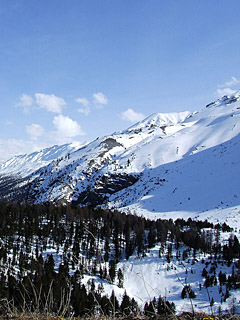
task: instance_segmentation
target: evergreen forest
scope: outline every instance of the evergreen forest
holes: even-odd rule
[[[103,283],[113,284],[120,288],[124,289],[124,270],[118,267],[118,261],[127,260],[134,254],[140,258],[145,256],[147,252],[157,244],[160,244],[159,257],[165,255],[166,262],[170,263],[175,249],[177,258],[183,261],[190,257],[194,260],[198,251],[204,253],[212,258],[211,268],[203,261],[202,277],[204,278],[204,286],[209,287],[217,284],[222,287],[226,288],[222,298],[226,300],[229,296],[229,290],[239,288],[240,284],[240,245],[236,236],[231,236],[223,244],[219,239],[221,232],[231,232],[231,228],[225,224],[214,225],[206,221],[184,220],[159,220],[153,221],[145,218],[114,211],[70,205],[66,206],[56,206],[52,204],[36,205],[1,202],[0,210],[0,312],[4,313],[10,305],[20,311],[24,310],[33,311],[58,315],[79,317],[89,315],[106,315],[111,316],[136,314],[140,312],[146,315],[156,314],[175,314],[175,304],[160,296],[146,302],[142,310],[134,298],[129,296],[125,290],[121,300],[117,299],[114,290],[109,296],[104,292]],[[216,263],[223,263],[233,267],[232,274],[216,273]],[[184,286],[182,293],[182,299],[188,298],[195,299],[195,294],[189,286]],[[83,281],[86,276],[90,276],[89,281]],[[93,279],[101,279],[97,283]]]

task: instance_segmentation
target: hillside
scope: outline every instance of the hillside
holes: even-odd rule
[[[17,157],[1,164],[0,173],[1,178],[0,188],[2,195],[19,200],[23,199],[33,203],[53,202],[58,203],[76,203],[83,206],[88,205],[94,206],[99,205],[103,207],[127,211],[155,219],[160,218],[195,217],[215,219],[215,222],[228,220],[230,224],[235,224],[238,215],[240,194],[236,177],[240,175],[239,154],[240,113],[239,90],[233,96],[222,98],[208,105],[200,111],[192,113],[187,112],[164,114],[154,114],[124,131],[100,138],[78,149],[70,146],[54,147],[35,154]]]
[[[31,205],[25,204],[0,203],[0,298],[0,315],[11,307],[15,310],[38,311],[63,316],[81,317],[85,315],[106,316],[125,315],[172,315],[184,312],[202,312],[209,314],[240,313],[238,302],[240,298],[240,253],[239,230],[230,228],[226,223],[215,225],[207,221],[179,220],[149,220],[137,216],[106,210],[75,206]]]
[[[66,144],[58,146],[56,145],[53,146],[34,153],[21,155],[16,156],[6,161],[2,161],[0,164],[0,169],[1,175],[17,175],[22,178],[27,176],[38,169],[47,165],[54,160],[58,158],[63,157],[72,152],[78,149],[80,145],[74,144]]]
[[[49,312],[69,316],[83,316],[87,314],[115,316],[116,311],[120,315],[137,314],[147,316],[180,314],[185,311],[204,312],[208,314],[239,313],[240,284],[240,192],[238,181],[240,174],[240,90],[230,97],[224,97],[208,105],[200,111],[192,113],[187,112],[151,115],[144,120],[121,132],[99,138],[81,147],[70,145],[56,146],[29,155],[17,156],[0,164],[0,191],[2,199],[0,206],[0,301],[14,301],[17,310],[22,310],[23,306],[31,312],[38,310]],[[0,303],[0,312],[6,310]]]

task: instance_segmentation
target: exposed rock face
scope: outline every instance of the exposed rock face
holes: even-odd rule
[[[106,151],[108,151],[114,148],[114,147],[123,146],[122,144],[117,142],[114,138],[108,137],[110,138],[105,139],[104,141],[100,143],[100,146],[104,145],[103,146],[105,147]]]
[[[127,188],[131,186],[138,181],[139,177],[140,176],[127,175],[121,174],[123,175],[117,175],[103,176],[101,180],[96,181],[96,183],[91,187],[84,191],[79,193],[78,199],[74,202],[78,204],[94,206],[100,205],[101,204],[108,200],[109,195],[113,194],[123,189]]]

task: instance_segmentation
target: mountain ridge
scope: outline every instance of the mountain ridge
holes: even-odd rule
[[[240,195],[235,184],[236,176],[240,174],[237,158],[239,153],[240,115],[240,90],[231,96],[225,96],[209,104],[198,112],[159,113],[153,114],[125,130],[98,138],[80,148],[69,145],[60,146],[41,153],[59,154],[58,158],[37,161],[40,154],[36,153],[25,157],[14,158],[23,160],[18,166],[14,166],[14,161],[7,161],[0,165],[0,192],[4,184],[4,195],[11,198],[36,203],[52,202],[59,203],[67,203],[72,202],[82,205],[100,206],[125,210],[155,218],[166,216],[165,211],[169,216],[180,215],[195,217],[202,214],[208,210],[216,209],[220,203],[225,201],[220,187],[216,188],[213,202],[210,207],[207,202],[203,206],[200,200],[209,201],[205,195],[204,189],[218,181],[221,175],[220,185],[228,186],[230,180],[234,181],[234,187],[225,188],[227,203],[221,207],[225,210],[232,205],[239,206],[238,200]],[[193,206],[194,210],[189,210],[189,204],[194,202],[194,196],[189,196],[191,188],[200,196]],[[170,205],[171,210],[167,210],[167,202],[175,204],[176,210]],[[8,173],[11,178],[11,182],[8,187],[6,180]],[[195,181],[190,177],[188,172],[192,172]],[[186,210],[181,211],[187,200]],[[225,149],[229,151],[229,155],[225,157]],[[234,201],[230,201],[231,195],[235,195]],[[177,194],[182,194],[177,201]],[[152,201],[158,198],[162,201]],[[14,185],[14,178],[18,179]],[[228,161],[226,166],[223,161]],[[36,162],[32,161],[35,156]],[[179,171],[181,173],[181,184]],[[212,172],[215,179],[211,177]],[[164,173],[167,169],[168,174]]]
[[[63,285],[62,279],[68,281],[72,302],[79,298],[71,308],[78,316],[80,301],[84,300],[79,292],[71,294],[74,278],[91,297],[95,287],[104,294],[104,306],[106,306],[106,297],[112,297],[113,291],[118,301],[123,301],[126,294],[137,302],[142,313],[146,314],[161,296],[165,302],[170,300],[177,313],[185,311],[204,312],[221,315],[229,310],[239,313],[238,301],[240,296],[239,284],[240,212],[240,193],[238,179],[240,175],[240,105],[238,95],[217,100],[200,111],[191,113],[153,114],[126,130],[101,137],[79,148],[69,145],[50,148],[38,153],[15,157],[0,168],[0,195],[15,202],[5,201],[1,203],[2,216],[1,223],[2,281],[7,284],[6,289],[14,284],[13,297],[17,286],[20,293],[27,274],[34,280],[38,271],[44,267],[46,278],[41,278],[40,289],[42,293],[42,284],[53,286],[48,274],[53,274],[54,285]],[[6,282],[4,272],[13,276],[15,280]],[[191,299],[185,296],[188,288],[195,294]],[[30,307],[33,302],[33,294],[28,294]],[[91,307],[94,311],[94,305],[91,299]],[[53,272],[48,272],[51,264]]]

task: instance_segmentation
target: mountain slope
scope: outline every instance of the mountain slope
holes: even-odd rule
[[[79,148],[80,144],[75,144],[66,144],[59,146],[55,145],[51,147],[42,150],[38,152],[34,152],[29,154],[20,155],[13,157],[6,161],[2,161],[0,164],[0,191],[1,197],[9,197],[9,193],[13,190],[18,189],[22,184],[25,185],[29,181],[27,178],[31,173],[41,168],[46,166],[50,163],[55,159],[61,157],[66,157],[70,153],[74,151]]]
[[[79,149],[70,150],[67,156],[55,159],[47,165],[38,163],[35,170],[24,158],[20,166],[15,166],[13,161],[5,162],[0,169],[0,174],[8,172],[14,173],[15,177],[24,172],[23,179],[11,185],[11,197],[22,197],[26,200],[38,203],[51,201],[56,202],[73,202],[83,205],[101,206],[126,210],[154,218],[165,216],[172,217],[206,215],[207,211],[225,210],[229,216],[230,210],[238,210],[240,194],[237,181],[240,171],[239,159],[240,129],[240,90],[230,97],[225,96],[210,104],[200,111],[192,113],[187,112],[164,114],[154,114],[126,130],[98,139]],[[35,156],[27,156],[33,160]]]
[[[47,268],[50,257],[54,260],[56,274],[69,269],[69,275],[82,271],[80,282],[91,291],[94,284],[110,297],[113,289],[119,301],[123,299],[125,290],[130,297],[135,299],[143,311],[146,302],[160,296],[175,303],[177,313],[192,310],[214,314],[230,309],[240,297],[239,282],[239,270],[240,190],[238,180],[240,173],[240,91],[230,97],[224,97],[208,105],[199,112],[189,113],[154,114],[124,131],[100,138],[80,148],[70,145],[50,148],[34,154],[19,156],[1,164],[0,179],[1,196],[16,200],[38,203],[52,202],[59,203],[76,203],[80,206],[65,206],[57,207],[45,205],[35,206],[2,203],[1,236],[1,251],[7,253],[1,257],[2,276],[9,271],[16,278],[22,268],[39,269],[36,263],[40,251]],[[188,284],[196,295],[193,301],[182,297],[183,288]],[[114,279],[109,275],[112,261],[116,262],[115,268],[122,271],[122,278],[115,271]],[[87,205],[119,210],[105,210],[80,207]],[[151,217],[150,221],[136,216]],[[123,214],[117,211],[122,211],[136,215]],[[63,279],[71,279],[66,274]],[[236,302],[236,312],[240,312]]]
[[[7,175],[12,174],[16,174],[24,177],[35,171],[40,168],[47,165],[52,161],[58,158],[63,157],[79,148],[80,144],[79,145],[71,143],[73,144],[66,144],[58,146],[57,145],[51,146],[53,147],[46,148],[38,152],[34,152],[30,154],[19,155],[9,159],[9,160],[0,163],[0,175],[6,174]]]

